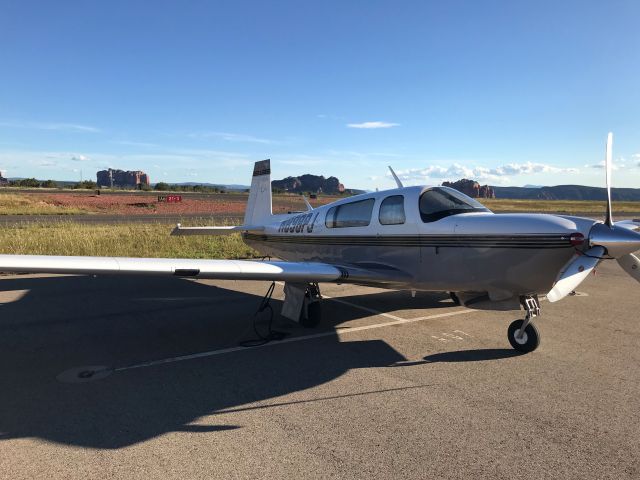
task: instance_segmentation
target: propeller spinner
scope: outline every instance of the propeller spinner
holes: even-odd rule
[[[549,302],[555,302],[562,299],[574,290],[598,264],[603,259],[616,259],[621,266],[631,277],[640,282],[640,259],[632,253],[640,249],[640,234],[634,231],[634,227],[629,228],[629,221],[614,223],[612,217],[611,186],[612,164],[612,133],[608,133],[605,160],[607,204],[604,223],[597,223],[590,229],[588,243],[590,248],[572,260],[559,275],[553,288],[547,295]]]

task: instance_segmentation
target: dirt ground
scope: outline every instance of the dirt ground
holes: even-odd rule
[[[243,215],[248,195],[240,194],[200,194],[196,195],[182,194],[182,201],[174,203],[158,202],[158,197],[163,192],[157,192],[146,194],[117,194],[103,193],[99,195],[82,192],[54,192],[43,194],[25,193],[21,194],[39,204],[43,202],[61,208],[76,208],[88,213],[130,215],[167,214],[232,214]],[[305,206],[301,197],[297,195],[280,195],[274,197],[273,207],[274,213],[285,213],[289,211],[304,210]],[[329,197],[311,201],[315,205],[323,204],[335,199]]]

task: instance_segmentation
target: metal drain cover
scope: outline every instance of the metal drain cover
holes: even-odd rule
[[[84,383],[104,379],[113,373],[113,371],[110,367],[97,365],[76,367],[67,370],[56,376],[57,380],[64,383]]]

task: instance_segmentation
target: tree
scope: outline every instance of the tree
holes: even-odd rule
[[[157,191],[165,191],[170,190],[170,185],[164,182],[157,182],[154,188]]]
[[[40,186],[40,182],[34,178],[26,178],[28,179],[23,179],[12,182],[12,185],[15,186],[29,188],[39,188]]]
[[[74,185],[73,188],[76,189],[96,189],[97,187],[97,183],[91,180],[85,180]]]
[[[41,185],[42,188],[57,188],[58,186],[56,182],[50,179],[49,180],[43,181]]]

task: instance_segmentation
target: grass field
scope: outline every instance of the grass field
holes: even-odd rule
[[[0,192],[0,215],[23,215],[90,214],[128,215],[167,214],[195,214],[200,215],[233,214],[242,215],[249,195],[243,193],[211,194],[181,194],[182,202],[170,203],[158,201],[158,192],[104,192],[98,195],[93,191],[53,191],[29,192],[11,191],[2,188]],[[306,209],[301,195],[281,194],[273,196],[273,213],[281,213]],[[311,202],[315,207],[344,197],[336,196],[321,196]]]
[[[41,215],[45,214],[49,215],[65,215],[82,214],[89,213],[86,209],[75,207],[59,205],[45,200],[22,194],[15,193],[5,194],[0,195],[0,215]]]
[[[58,223],[54,224],[36,224],[0,229],[0,253],[5,254],[75,255],[84,256],[117,256],[171,258],[222,258],[233,259],[254,257],[258,254],[242,242],[239,234],[227,236],[170,236],[171,228],[165,225],[151,224],[87,225],[72,223]]]
[[[497,213],[504,212],[527,212],[536,213],[547,212],[573,214],[605,212],[606,208],[606,202],[602,201],[576,201],[554,200],[523,200],[501,199],[479,199],[486,207]],[[613,202],[613,211],[619,213],[640,213],[640,202]]]
[[[175,204],[158,203],[155,194],[128,195],[105,193],[101,195],[95,195],[91,192],[76,193],[72,192],[48,192],[40,194],[14,192],[10,193],[0,192],[0,215],[44,215],[97,214],[130,215],[156,213],[181,214],[235,214],[242,215],[247,199],[246,194],[185,195],[183,202]],[[500,199],[480,199],[482,203],[495,212],[545,212],[575,214],[592,214],[605,211],[605,202],[595,201],[520,200]],[[278,213],[293,210],[304,210],[305,206],[299,195],[273,195],[273,212]],[[614,213],[640,213],[640,202],[614,202]],[[320,196],[317,200],[312,201],[313,205],[318,206],[343,197]]]

